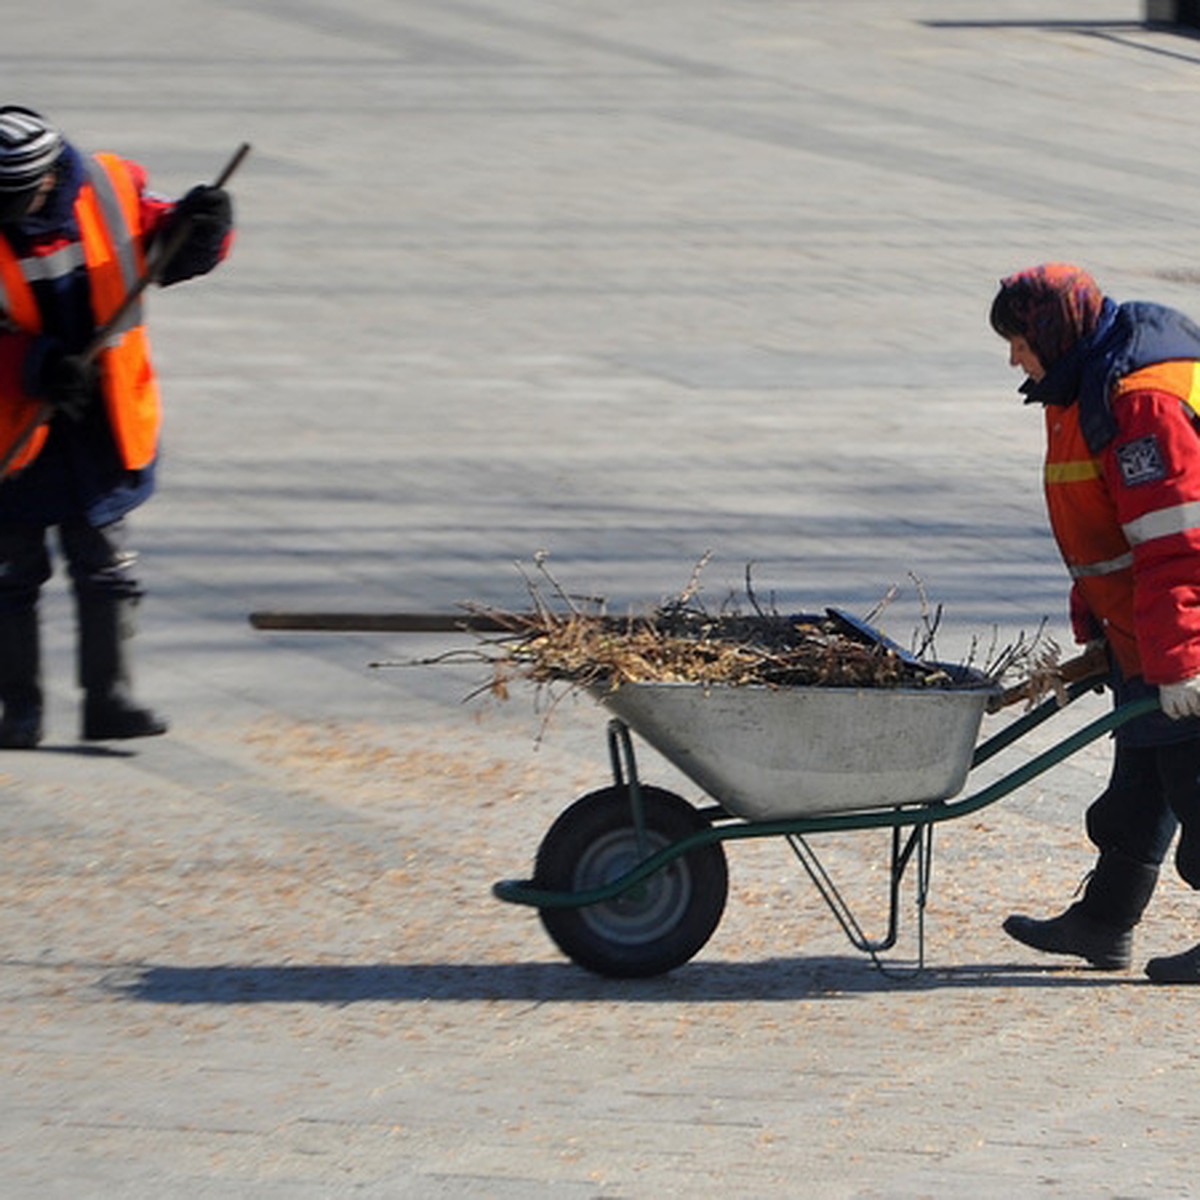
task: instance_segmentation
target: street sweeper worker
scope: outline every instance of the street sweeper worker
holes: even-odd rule
[[[991,325],[1009,344],[1009,364],[1025,372],[1024,401],[1042,406],[1046,429],[1045,492],[1051,527],[1071,578],[1070,613],[1074,634],[1082,644],[1102,640],[1108,650],[1115,704],[1157,694],[1161,707],[1117,729],[1111,779],[1086,811],[1086,831],[1099,856],[1078,900],[1049,920],[1012,914],[1003,927],[1014,939],[1043,952],[1081,957],[1101,970],[1125,970],[1132,961],[1132,934],[1153,894],[1161,865],[1178,831],[1175,868],[1192,889],[1200,889],[1200,327],[1174,309],[1147,302],[1114,303],[1085,270],[1069,264],[1046,263],[1003,278],[990,310]],[[1149,960],[1145,972],[1155,981],[1200,983],[1199,945],[1177,954]]]
[[[0,491],[0,749],[33,748],[43,738],[43,693],[39,647],[38,595],[51,574],[51,529],[69,573],[76,611],[78,681],[83,691],[81,734],[86,741],[142,737],[166,732],[166,720],[134,700],[129,644],[141,591],[124,519],[153,493],[162,411],[140,301],[120,311],[156,250],[173,249],[156,280],[166,286],[210,271],[226,254],[232,234],[232,203],[224,189],[200,184],[176,202],[151,192],[142,166],[113,154],[84,155],[40,114],[23,106],[0,106],[0,462],[4,463]],[[91,345],[101,331],[104,344]]]

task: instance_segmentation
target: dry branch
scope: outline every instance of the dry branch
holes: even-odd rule
[[[750,612],[742,612],[732,599],[714,615],[699,602],[700,576],[709,556],[696,565],[683,592],[646,613],[617,618],[605,612],[602,599],[570,595],[547,569],[545,554],[534,557],[532,572],[518,565],[533,603],[521,612],[471,605],[463,606],[474,629],[500,630],[469,651],[456,651],[419,664],[480,659],[491,667],[491,679],[476,690],[507,698],[511,684],[522,681],[541,686],[560,684],[596,691],[632,683],[667,682],[728,686],[895,688],[950,688],[995,685],[1004,677],[1024,677],[1025,698],[1056,689],[1057,646],[1043,644],[1042,632],[997,650],[993,636],[987,662],[976,666],[974,643],[967,663],[947,664],[937,661],[933,640],[942,618],[941,608],[930,605],[918,580],[922,627],[913,635],[918,654],[908,654],[892,644],[875,640],[830,608],[823,614],[780,614],[757,597],[747,566],[744,595]],[[896,598],[893,587],[869,615],[873,620]]]

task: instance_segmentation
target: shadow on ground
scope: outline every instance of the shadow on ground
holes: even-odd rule
[[[178,1005],[280,1003],[343,1004],[396,1001],[594,1001],[667,1002],[823,1000],[890,990],[1053,988],[1105,988],[1147,983],[1133,976],[1107,975],[1081,968],[998,963],[952,968],[927,968],[918,975],[885,974],[859,958],[832,956],[815,958],[773,959],[752,963],[692,963],[670,975],[646,980],[611,980],[592,975],[568,963],[486,964],[252,965],[169,966],[143,965],[108,974],[104,985],[113,993],[141,1002]]]
[[[982,31],[1023,28],[1103,39],[1120,45],[1132,51],[1199,64],[1200,60],[1195,54],[1161,45],[1148,44],[1129,35],[1149,31],[1194,40],[1200,39],[1200,29],[1182,22],[1153,20],[1133,21],[1047,19],[932,19],[919,22],[926,27],[935,30],[977,30]]]

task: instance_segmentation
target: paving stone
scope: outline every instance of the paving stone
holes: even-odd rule
[[[174,721],[168,738],[101,748],[78,744],[71,614],[61,574],[44,600],[50,709],[47,746],[1,760],[0,1155],[4,1197],[654,1197],[1188,1196],[1200,1108],[1190,1097],[1191,993],[1144,984],[1140,962],[1196,940],[1195,900],[1168,870],[1138,939],[1135,972],[1108,976],[1032,955],[999,931],[1008,911],[1057,911],[1090,863],[1081,814],[1107,774],[1103,740],[988,809],[938,828],[922,979],[889,978],[852,948],[781,841],[730,846],[731,899],[713,940],[683,969],[645,982],[600,980],[563,959],[532,912],[493,899],[492,882],[528,874],[540,837],[571,800],[608,779],[603,710],[588,700],[466,699],[487,677],[477,665],[372,668],[461,648],[461,638],[256,633],[246,616],[260,607],[394,610],[528,602],[520,564],[542,549],[563,584],[626,609],[676,593],[710,550],[703,595],[716,605],[751,577],[782,608],[834,604],[864,613],[897,584],[885,628],[904,641],[921,619],[917,582],[942,609],[944,657],[1040,628],[1067,646],[1065,577],[1045,527],[1040,490],[1040,415],[1025,409],[985,314],[999,276],[1048,257],[1081,260],[1117,298],[1152,297],[1200,313],[1193,130],[1200,50],[1183,32],[1143,28],[1136,4],[871,0],[747,5],[531,0],[166,0],[153,5],[61,3],[24,10],[1,51],[8,100],[43,108],[83,145],[137,156],[172,195],[215,173],[242,139],[254,148],[233,184],[240,227],[234,257],[217,275],[149,298],[168,414],[161,494],[134,519],[147,587],[138,684]],[[873,932],[884,919],[886,838],[860,830],[821,841],[821,855]],[[971,777],[982,787],[1105,710],[1090,696]],[[695,787],[645,748],[642,774],[697,800]],[[897,955],[911,958],[916,916],[908,896]]]

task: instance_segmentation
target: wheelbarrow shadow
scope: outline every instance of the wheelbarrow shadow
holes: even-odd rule
[[[608,979],[591,974],[570,963],[432,963],[340,965],[239,965],[175,966],[144,963],[109,976],[106,988],[133,1001],[167,1005],[227,1005],[302,1003],[339,1006],[369,1002],[446,1001],[522,1001],[530,1003],[618,1000],[637,1003],[825,1000],[895,990],[1128,987],[1149,982],[1132,976],[1103,974],[1083,968],[1006,963],[926,968],[918,974],[884,974],[868,961],[852,956],[775,958],[756,962],[694,961],[668,975],[642,980]]]

